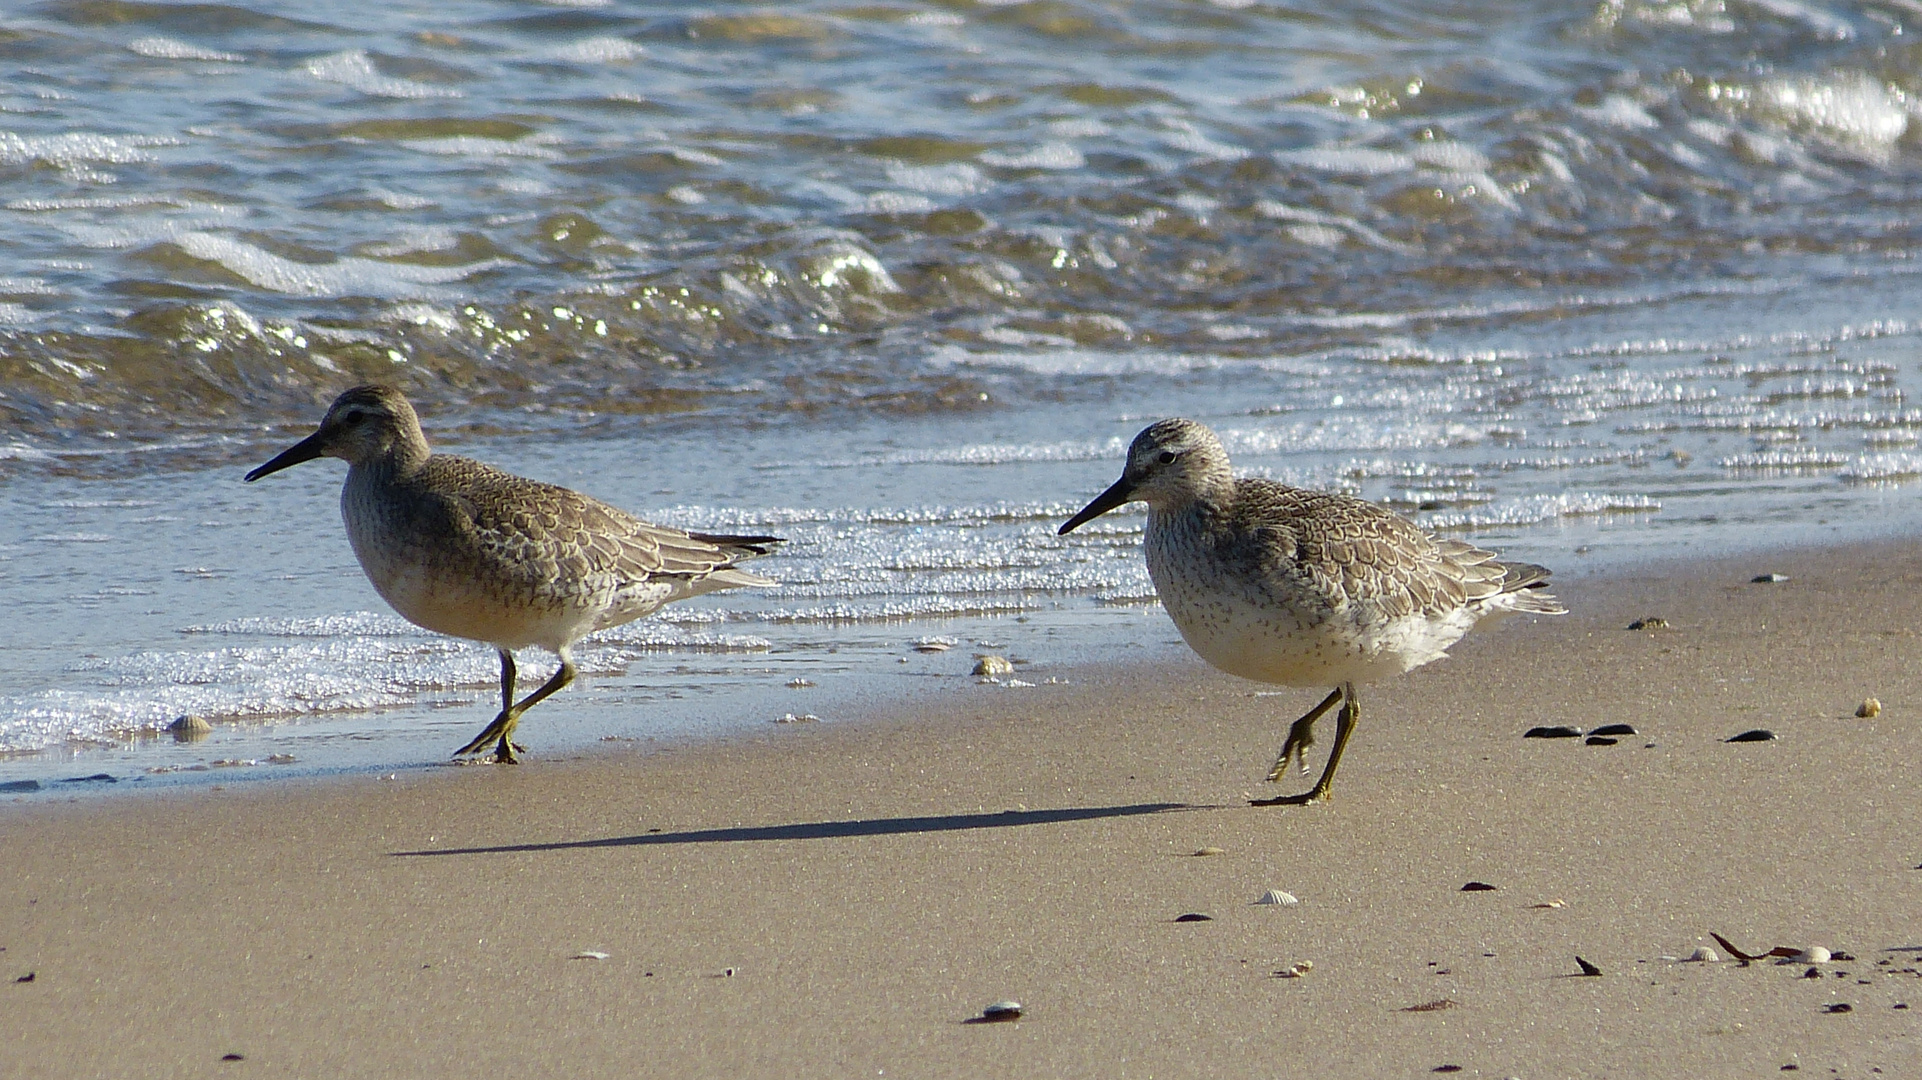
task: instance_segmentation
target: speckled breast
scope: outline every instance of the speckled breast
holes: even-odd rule
[[[1358,631],[1349,613],[1320,595],[1289,596],[1283,583],[1251,580],[1223,564],[1190,523],[1162,520],[1151,514],[1145,544],[1147,566],[1162,602],[1188,645],[1207,662],[1224,671],[1258,681],[1289,686],[1330,686],[1349,681],[1366,681],[1403,671],[1402,659],[1383,650],[1384,643]]]

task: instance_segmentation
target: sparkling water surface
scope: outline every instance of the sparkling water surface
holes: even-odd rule
[[[521,732],[536,756],[616,740],[688,738],[815,714],[825,723],[904,694],[1045,693],[1074,660],[1180,654],[1139,561],[1140,514],[1119,512],[1063,539],[1053,528],[1115,477],[1128,438],[1149,420],[1179,412],[1215,425],[1243,471],[1377,498],[1426,524],[1577,575],[1647,557],[1912,532],[1922,410],[1907,404],[1919,378],[1922,62],[1911,3],[1750,2],[1298,5],[1251,2],[691,5],[624,3],[173,4],[67,0],[0,12],[0,594],[0,779],[47,794],[441,762],[493,714],[492,650],[418,631],[387,612],[355,567],[336,513],[339,462],[314,463],[248,486],[238,476],[308,430],[335,392],[359,380],[390,380],[413,396],[436,443],[681,526],[776,531],[791,542],[757,567],[782,586],[699,598],[582,646],[583,683],[531,713]],[[966,671],[984,651],[1024,660],[1010,683],[977,687]],[[161,729],[188,712],[215,725],[205,742],[175,743]]]

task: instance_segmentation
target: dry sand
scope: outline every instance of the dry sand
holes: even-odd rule
[[[1197,662],[1055,671],[1075,685],[1009,689],[963,679],[908,706],[861,722],[783,726],[723,743],[346,781],[80,802],[0,804],[0,1074],[9,1077],[1178,1077],[1417,1077],[1700,1077],[1917,1075],[1922,1069],[1922,841],[1915,781],[1922,756],[1922,681],[1915,666],[1922,550],[1884,546],[1745,559],[1558,583],[1574,614],[1486,627],[1445,662],[1363,691],[1364,719],[1328,805],[1248,808],[1289,722],[1318,692],[1266,696]],[[1852,958],[1824,964],[1677,963],[1714,930],[1749,950],[1820,944]],[[1533,724],[1639,728],[1614,747],[1520,737]],[[1027,1006],[1019,1023],[965,1023],[1004,997]],[[1270,887],[1298,895],[1297,906],[1252,905]],[[1747,745],[1721,740],[1759,726],[1781,738]],[[1624,627],[1650,613],[1671,624],[1653,634]],[[1852,715],[1870,694],[1885,706],[1874,720]],[[1579,954],[1604,974],[1577,977]],[[1306,978],[1274,975],[1306,959]]]

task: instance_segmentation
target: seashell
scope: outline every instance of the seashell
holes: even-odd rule
[[[1834,1003],[1825,1007],[1824,1012],[1832,1014],[1852,1012],[1852,1005],[1845,1003]]]
[[[946,637],[922,637],[911,644],[915,652],[934,653],[949,651],[958,643],[957,639]]]
[[[1479,881],[1471,881],[1464,884],[1459,891],[1465,892],[1496,891],[1497,887],[1491,884]]]
[[[1878,716],[1882,710],[1882,706],[1878,698],[1868,697],[1860,704],[1854,715],[1859,718],[1873,718]]]
[[[979,1019],[984,1022],[1005,1022],[1019,1019],[1023,1013],[1023,1006],[1017,1001],[1005,1000],[993,1003],[984,1008]]]
[[[977,662],[972,669],[972,674],[976,676],[996,676],[1012,674],[1014,670],[1012,663],[1006,658],[998,655],[984,655],[977,658]]]
[[[1524,738],[1542,738],[1547,739],[1580,737],[1582,733],[1578,728],[1567,726],[1558,725],[1556,726],[1540,726],[1532,728],[1524,733]]]
[[[1557,898],[1548,901],[1530,905],[1531,909],[1559,909],[1567,906],[1567,902],[1563,899]]]
[[[1173,921],[1177,923],[1190,923],[1206,921],[1213,921],[1213,917],[1205,914],[1197,913],[1186,913],[1176,917]]]
[[[779,724],[790,724],[818,722],[820,718],[813,713],[801,714],[786,713],[771,722]]]
[[[176,742],[184,743],[198,741],[207,737],[212,732],[212,725],[200,716],[190,714],[180,716],[166,728],[173,736]]]
[[[788,681],[785,686],[792,689],[810,688],[816,686],[816,683],[809,679],[797,677]]]
[[[1820,964],[1829,962],[1832,958],[1832,954],[1829,949],[1819,946],[1809,946],[1793,957],[1789,958],[1789,962],[1795,962],[1813,964]]]
[[[1665,618],[1657,616],[1648,616],[1635,620],[1626,628],[1630,630],[1646,630],[1650,631],[1668,629],[1670,625]]]
[[[1298,898],[1289,893],[1274,889],[1270,889],[1263,893],[1254,903],[1258,905],[1273,905],[1292,906],[1299,903]]]
[[[1683,962],[1715,963],[1720,962],[1720,956],[1712,949],[1705,946],[1698,946]]]
[[[1752,729],[1728,738],[1725,742],[1732,743],[1744,743],[1776,740],[1777,736],[1773,732],[1766,729]]]
[[[604,952],[592,950],[583,950],[570,957],[570,959],[579,960],[604,960],[609,958],[610,954]]]
[[[1194,857],[1205,857],[1225,854],[1225,849],[1211,846],[1205,846],[1197,849],[1192,853]]]
[[[1779,583],[1786,582],[1790,580],[1788,576],[1778,573],[1771,572],[1758,575],[1752,578],[1750,583]]]
[[[1585,740],[1585,745],[1594,746],[1613,746],[1619,743],[1619,739],[1592,735]]]
[[[1601,976],[1603,972],[1600,968],[1581,957],[1578,954],[1575,958],[1580,970],[1580,976],[1593,977]]]
[[[1624,723],[1615,723],[1599,727],[1590,732],[1590,736],[1624,736],[1637,734],[1637,730],[1631,725]]]
[[[1275,972],[1273,977],[1288,979],[1299,978],[1303,977],[1312,971],[1314,966],[1312,961],[1303,960],[1294,963],[1285,968]]]

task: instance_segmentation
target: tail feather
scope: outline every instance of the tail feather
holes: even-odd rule
[[[719,534],[691,532],[686,534],[693,539],[721,548],[740,560],[750,559],[770,554],[775,546],[785,542],[785,538],[775,536]]]
[[[1501,582],[1501,594],[1509,598],[1504,605],[1508,611],[1537,614],[1564,614],[1568,611],[1553,594],[1547,591],[1547,580],[1552,572],[1538,565],[1521,563],[1506,563],[1501,566],[1504,572]]]

